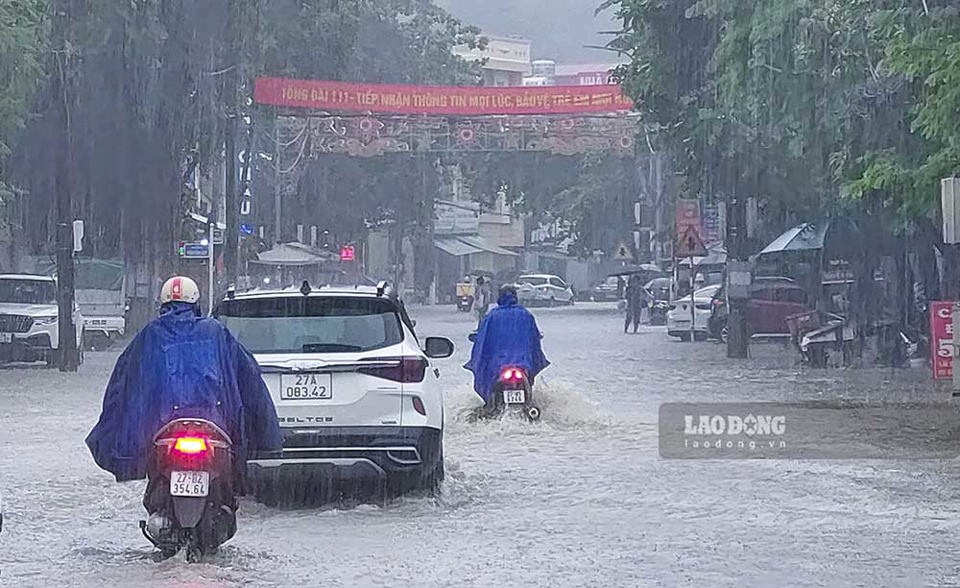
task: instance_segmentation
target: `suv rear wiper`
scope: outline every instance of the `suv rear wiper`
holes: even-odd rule
[[[355,345],[351,345],[332,343],[314,343],[303,345],[302,350],[303,353],[314,353],[337,352],[356,352],[363,351],[361,347]]]

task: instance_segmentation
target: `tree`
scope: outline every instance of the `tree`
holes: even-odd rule
[[[46,16],[46,2],[42,0],[0,0],[0,269],[13,265],[12,231],[10,226],[15,193],[7,177],[5,161],[12,150],[16,139],[23,127],[31,99],[43,74],[48,45],[49,28]]]

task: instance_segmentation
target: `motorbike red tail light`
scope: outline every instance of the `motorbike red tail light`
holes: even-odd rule
[[[505,382],[521,382],[524,378],[524,374],[522,370],[517,368],[506,368],[501,374],[501,380]]]
[[[184,455],[188,455],[192,456],[206,453],[208,449],[207,439],[200,437],[179,437],[174,441],[173,451]]]
[[[408,357],[406,358],[389,358],[368,360],[374,362],[381,362],[395,364],[388,366],[359,367],[356,372],[402,383],[413,383],[422,382],[425,376],[427,366],[427,362],[423,358],[415,357]]]

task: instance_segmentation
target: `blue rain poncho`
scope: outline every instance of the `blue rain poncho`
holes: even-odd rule
[[[492,309],[482,321],[475,339],[470,360],[464,367],[474,373],[474,390],[486,403],[492,394],[493,388],[503,369],[507,367],[522,367],[532,379],[550,364],[541,349],[541,335],[533,315],[526,309],[518,304],[516,295],[507,291],[499,297],[496,308]]]
[[[255,452],[279,451],[282,447],[282,439],[275,409],[255,359],[217,320],[198,317],[195,306],[176,302],[165,305],[160,316],[145,327],[130,344],[118,360],[106,390],[100,419],[88,436],[86,442],[97,464],[114,475],[119,482],[145,478],[153,438],[161,427],[175,418],[202,418],[214,422],[229,434],[233,442],[238,472],[243,473],[247,454]]]

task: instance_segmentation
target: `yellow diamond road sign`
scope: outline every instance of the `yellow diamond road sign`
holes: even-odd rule
[[[632,254],[629,249],[625,244],[626,243],[621,242],[617,247],[615,252],[614,259],[620,261],[631,261],[633,258]]]

